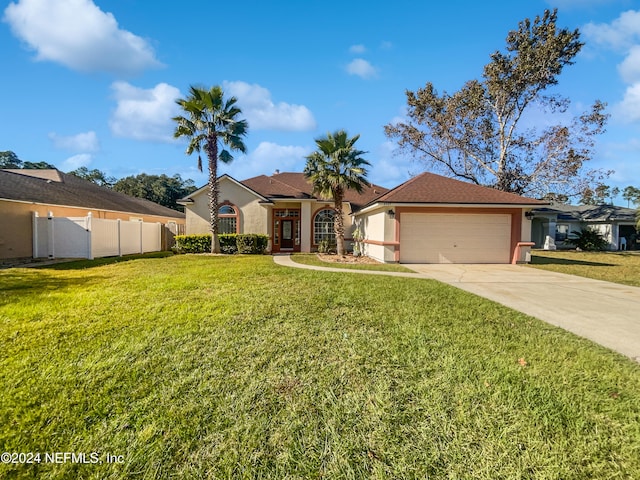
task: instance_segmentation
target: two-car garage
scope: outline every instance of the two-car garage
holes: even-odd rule
[[[547,202],[526,197],[425,172],[381,195],[355,213],[354,222],[364,235],[365,254],[381,262],[426,263],[441,264],[445,263],[468,264],[487,263],[503,264],[526,261],[531,235],[531,223],[526,214],[529,210],[549,204]]]
[[[508,213],[429,213],[407,212],[401,214],[399,219],[400,229],[399,243],[400,249],[400,263],[509,263],[511,259],[512,215]]]

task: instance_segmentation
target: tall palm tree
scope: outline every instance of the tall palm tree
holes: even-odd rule
[[[336,238],[336,247],[338,255],[344,255],[344,233],[343,204],[344,197],[347,190],[354,190],[360,193],[364,187],[370,185],[366,178],[367,171],[365,167],[371,164],[360,156],[368,152],[366,152],[353,148],[360,135],[349,138],[346,130],[339,130],[332,134],[328,133],[326,137],[316,139],[317,150],[306,157],[307,161],[304,171],[305,176],[310,179],[313,184],[315,192],[333,199],[335,212],[334,223]]]
[[[189,142],[186,151],[187,156],[198,151],[198,168],[202,172],[202,160],[200,154],[203,148],[208,158],[209,207],[210,211],[212,240],[211,253],[220,253],[218,233],[218,176],[217,172],[218,160],[228,164],[234,159],[229,150],[246,153],[246,147],[242,139],[248,132],[248,122],[236,118],[242,111],[235,105],[238,100],[234,97],[226,99],[220,86],[213,86],[209,91],[191,85],[189,96],[185,99],[179,99],[175,101],[184,111],[185,115],[172,118],[177,124],[174,134],[175,138],[186,137]],[[228,145],[229,151],[223,147]]]

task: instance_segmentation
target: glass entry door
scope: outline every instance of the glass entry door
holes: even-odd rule
[[[281,247],[283,249],[293,249],[294,243],[294,236],[293,232],[294,224],[293,220],[282,220],[281,225],[282,230],[281,235],[282,240]]]

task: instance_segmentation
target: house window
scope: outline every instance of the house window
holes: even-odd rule
[[[220,234],[233,234],[238,233],[237,227],[238,225],[238,214],[237,210],[234,206],[227,204],[220,206],[218,213],[218,230]]]
[[[335,238],[334,222],[335,212],[333,209],[324,209],[319,211],[318,211],[314,218],[314,230],[313,234],[314,242],[316,245],[325,240],[333,241]]]
[[[563,242],[567,240],[569,232],[569,225],[565,224],[557,224],[556,226],[555,239],[556,242]]]

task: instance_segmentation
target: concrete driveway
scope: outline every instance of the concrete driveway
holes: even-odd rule
[[[497,302],[572,332],[623,354],[640,362],[640,288],[540,270],[531,267],[514,265],[464,265],[404,264],[426,278],[432,278]]]

